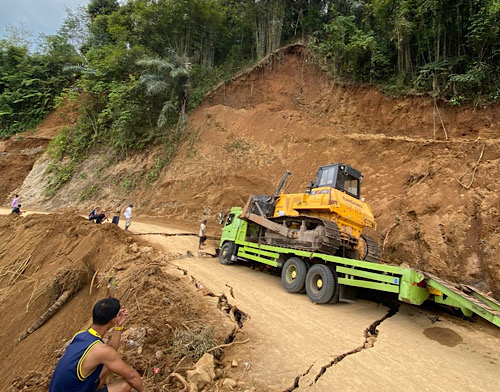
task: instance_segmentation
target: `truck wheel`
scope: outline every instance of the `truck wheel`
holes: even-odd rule
[[[327,302],[330,304],[333,304],[339,302],[340,296],[340,287],[338,283],[338,277],[335,269],[331,266],[329,266],[333,274],[335,283],[335,290],[331,300]]]
[[[291,257],[286,261],[284,266],[282,270],[281,276],[282,284],[285,290],[292,293],[300,293],[304,288],[307,272],[307,268],[306,263],[299,258],[295,257]]]
[[[222,265],[229,265],[233,263],[231,259],[232,254],[233,256],[234,248],[235,244],[233,242],[229,241],[224,243],[220,251],[219,256],[219,260]]]
[[[338,289],[338,283],[336,277],[336,275],[330,267],[322,264],[315,264],[309,270],[306,277],[306,291],[308,296],[313,303],[323,304],[327,303],[334,298],[334,295]]]

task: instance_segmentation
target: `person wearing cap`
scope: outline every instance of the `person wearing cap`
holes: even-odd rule
[[[108,218],[108,214],[104,208],[96,217],[95,220],[98,225]]]
[[[127,231],[131,224],[132,212],[133,204],[130,204],[126,209],[124,214],[125,220],[125,231],[126,229]]]
[[[145,392],[145,388],[139,373],[120,358],[117,352],[120,343],[122,330],[128,315],[127,309],[122,308],[118,299],[110,297],[98,301],[93,308],[92,323],[90,328],[75,335],[57,365],[52,376],[49,387],[49,392],[129,392],[133,389],[139,392]],[[105,382],[111,371],[121,377],[109,383]],[[114,330],[108,343],[104,343],[103,336],[114,326]]]

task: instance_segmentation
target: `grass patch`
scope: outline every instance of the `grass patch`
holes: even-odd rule
[[[234,140],[226,144],[224,147],[229,153],[238,152],[248,152],[252,146],[247,142],[243,139],[239,138],[235,138]]]

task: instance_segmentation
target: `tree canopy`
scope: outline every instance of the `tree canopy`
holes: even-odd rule
[[[54,106],[55,99],[65,89],[65,95],[79,94],[81,110],[84,114],[78,127],[92,135],[88,140],[104,142],[119,134],[127,140],[114,144],[120,152],[151,142],[168,140],[169,129],[178,128],[185,113],[197,105],[207,90],[283,45],[300,40],[308,44],[315,61],[337,79],[376,84],[394,93],[425,92],[456,105],[469,101],[477,103],[496,101],[500,96],[500,0],[167,0],[91,0],[86,7],[71,11],[56,35],[43,38],[41,47],[34,52],[15,34],[0,43],[0,133],[4,136],[32,127]]]

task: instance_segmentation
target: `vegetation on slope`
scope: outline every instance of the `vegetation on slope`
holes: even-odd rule
[[[90,0],[88,6],[69,14],[57,35],[45,38],[46,46],[32,54],[27,46],[7,40],[0,43],[0,132],[3,137],[33,126],[51,109],[64,86],[63,98],[78,99],[81,112],[79,124],[61,134],[52,144],[52,156],[65,164],[54,164],[50,188],[53,193],[69,178],[90,149],[100,146],[109,146],[118,160],[132,150],[140,150],[152,144],[164,144],[166,149],[157,166],[161,169],[170,159],[181,134],[186,113],[200,103],[204,94],[215,86],[285,44],[299,40],[308,41],[314,60],[339,80],[379,84],[393,93],[426,92],[457,105],[469,101],[480,103],[498,100],[500,92],[500,0],[494,0],[292,0],[189,0],[130,0],[122,4],[115,0]]]

